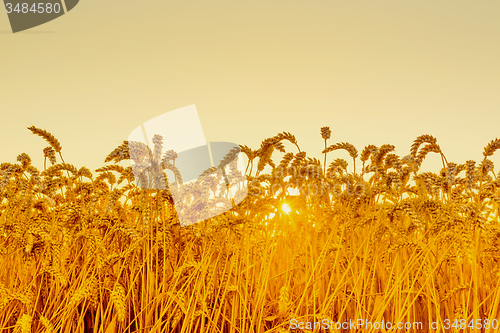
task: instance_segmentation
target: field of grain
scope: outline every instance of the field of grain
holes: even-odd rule
[[[434,137],[426,134],[416,138],[406,157],[397,156],[393,145],[367,146],[360,153],[352,144],[342,142],[331,145],[331,130],[326,126],[319,131],[325,145],[322,160],[308,157],[292,134],[284,132],[263,141],[258,149],[240,146],[249,161],[244,176],[248,181],[249,193],[241,204],[218,216],[187,227],[180,227],[169,189],[145,189],[137,187],[132,166],[124,166],[130,158],[127,141],[113,151],[104,159],[108,165],[92,172],[85,167],[76,167],[64,161],[61,143],[49,132],[32,126],[28,130],[47,141],[43,172],[34,167],[28,154],[20,154],[15,163],[1,163],[0,169],[0,332],[218,332],[222,333],[305,332],[495,332],[499,326],[500,230],[499,216],[500,182],[490,158],[500,146],[500,139],[493,140],[483,149],[484,160],[459,164],[448,161]],[[334,327],[333,323],[360,319],[372,322],[423,322],[423,328],[414,328]],[[429,153],[438,154],[442,160],[442,169],[434,173],[418,171]],[[328,323],[329,328],[296,327],[300,323]],[[351,158],[347,161],[335,156],[338,150],[346,150]],[[156,155],[162,144],[159,137],[150,153]],[[429,322],[439,322],[439,329],[429,328]],[[175,161],[175,154],[170,153],[162,159]],[[175,172],[175,163],[162,163]],[[228,168],[228,177],[238,177],[233,170]]]

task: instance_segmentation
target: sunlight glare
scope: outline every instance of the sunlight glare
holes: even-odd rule
[[[281,208],[281,209],[284,213],[288,214],[292,211],[291,210],[290,206],[286,203],[284,203]]]

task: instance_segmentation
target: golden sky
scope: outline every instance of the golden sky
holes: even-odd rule
[[[49,130],[61,141],[66,162],[95,169],[103,165],[104,158],[140,124],[163,113],[193,104],[197,107],[207,141],[230,141],[257,149],[262,140],[283,131],[291,132],[311,157],[320,157],[323,143],[319,131],[323,125],[332,128],[331,144],[342,141],[354,144],[360,152],[366,144],[394,143],[400,156],[407,155],[412,141],[422,133],[436,136],[448,160],[461,163],[468,159],[480,160],[485,145],[500,134],[500,2],[489,0],[250,0],[198,0],[84,1],[68,13],[52,22],[12,35],[6,13],[0,13],[0,141],[0,162],[13,162],[22,151],[30,154],[37,166],[42,166],[44,141],[30,133],[25,127],[32,125]],[[347,153],[331,152],[329,158],[348,157]],[[434,156],[427,163],[439,167],[440,159]]]

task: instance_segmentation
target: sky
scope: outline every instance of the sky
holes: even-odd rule
[[[284,131],[291,132],[309,156],[321,158],[323,146],[319,128],[330,125],[333,137],[328,143],[347,142],[354,144],[360,152],[368,144],[395,144],[397,155],[406,156],[413,140],[421,134],[430,134],[436,137],[449,162],[464,163],[467,159],[481,160],[484,145],[500,135],[500,2],[489,0],[308,0],[188,0],[96,1],[82,0],[72,11],[55,20],[29,30],[12,34],[6,12],[0,14],[0,162],[15,162],[16,156],[24,152],[31,156],[36,166],[43,167],[43,149],[47,143],[26,129],[32,125],[48,130],[60,140],[66,162],[93,170],[104,165],[105,157],[143,123],[166,112],[195,104],[207,141],[229,141],[258,149],[262,140]],[[437,171],[441,162],[439,156],[430,156],[422,168]],[[347,152],[336,151],[329,154],[329,160],[340,157],[350,161]],[[500,164],[500,154],[492,159]],[[286,144],[287,149],[294,152],[293,146]]]

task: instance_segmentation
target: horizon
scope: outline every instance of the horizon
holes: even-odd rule
[[[404,2],[389,0],[383,2],[341,1],[290,2],[279,0],[243,2],[217,1],[209,3],[172,1],[143,3],[110,1],[103,3],[84,2],[65,16],[25,32],[0,35],[3,44],[0,91],[3,113],[0,141],[9,143],[0,150],[1,162],[14,162],[18,155],[26,151],[36,163],[42,164],[44,142],[25,129],[31,125],[48,130],[61,141],[66,162],[94,170],[104,165],[104,158],[141,123],[169,111],[195,103],[208,141],[229,141],[258,149],[261,141],[284,131],[292,133],[310,157],[320,157],[323,146],[319,128],[329,125],[333,133],[329,144],[348,141],[361,151],[365,145],[394,144],[398,155],[406,156],[415,137],[424,134],[434,135],[450,162],[463,163],[469,159],[480,161],[484,146],[500,135],[497,127],[500,101],[500,64],[500,22],[497,17],[500,7],[498,2],[434,1]],[[422,168],[439,169],[440,159],[430,155]],[[7,15],[0,17],[0,32],[9,30]],[[347,158],[342,151],[329,156]]]

